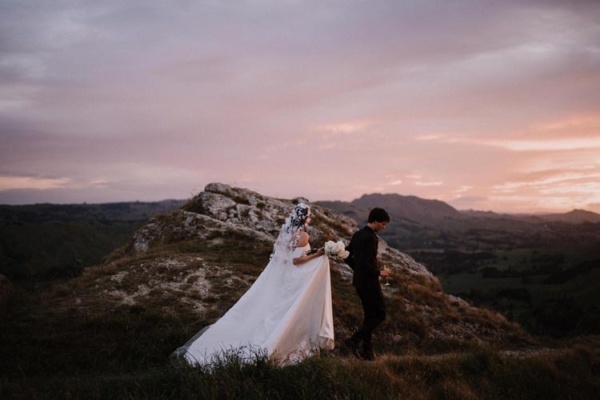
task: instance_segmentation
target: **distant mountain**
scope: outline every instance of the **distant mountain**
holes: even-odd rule
[[[142,202],[138,201],[89,204],[85,203],[75,204],[58,204],[44,203],[28,205],[0,205],[0,226],[30,223],[77,222],[136,221],[144,221],[151,217],[161,213],[169,212],[185,203],[185,200],[174,200],[170,199],[156,202]]]
[[[489,211],[466,210],[462,210],[461,213],[468,216],[478,218],[501,219],[506,219],[521,220],[531,222],[559,222],[572,224],[589,223],[600,223],[600,214],[585,210],[576,209],[566,213],[548,214],[500,214]]]
[[[576,209],[569,212],[561,214],[553,214],[541,215],[540,218],[546,221],[554,221],[559,222],[572,223],[577,224],[587,222],[600,223],[600,214],[585,210]]]
[[[413,196],[403,196],[395,194],[366,194],[350,202],[333,201],[316,203],[355,220],[360,225],[365,224],[370,210],[376,206],[385,208],[391,216],[391,222],[380,236],[397,249],[411,253],[424,249],[451,249],[468,250],[475,249],[491,251],[518,248],[546,248],[554,246],[588,246],[600,239],[600,215],[588,211],[578,210],[563,214],[536,215],[532,214],[501,214],[488,211],[459,211],[441,201],[423,199]],[[584,222],[593,225],[583,227]]]
[[[496,213],[492,211],[486,211],[474,210],[471,209],[467,210],[460,210],[461,214],[471,217],[478,218],[501,219],[521,218],[523,215],[519,215],[500,213]]]
[[[353,218],[360,223],[366,222],[370,210],[375,207],[382,207],[389,213],[393,221],[408,223],[427,223],[449,218],[453,218],[460,219],[464,217],[462,213],[449,205],[441,201],[424,199],[414,196],[405,196],[397,194],[364,194],[363,196],[350,202],[332,201],[323,201],[317,202],[317,204],[330,208],[342,214]]]
[[[404,196],[397,194],[366,194],[358,199],[352,201],[351,204],[360,207],[368,209],[375,207],[383,207],[390,213],[405,218],[414,220],[436,218],[452,217],[461,218],[461,213],[446,203],[438,200],[430,200],[424,199],[414,196]]]
[[[369,211],[375,207],[381,207],[387,210],[393,218],[391,220],[410,222],[429,225],[448,219],[468,220],[472,219],[483,220],[512,220],[531,223],[540,222],[559,222],[573,224],[578,224],[586,222],[595,223],[600,223],[600,214],[585,210],[576,209],[566,213],[552,214],[515,214],[497,213],[490,211],[468,210],[458,210],[443,201],[420,198],[412,195],[408,196],[396,194],[365,194],[351,202],[335,201],[320,201],[315,203],[332,209],[339,213],[350,217],[361,223],[366,222]]]

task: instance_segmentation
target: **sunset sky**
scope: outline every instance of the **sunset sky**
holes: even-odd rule
[[[212,181],[247,188],[268,196],[350,201],[366,193],[395,193],[441,200],[457,208],[516,213],[535,212],[565,212],[577,208],[600,212],[600,1],[594,0],[345,0],[163,0],[0,0],[0,204],[148,201],[190,198]]]

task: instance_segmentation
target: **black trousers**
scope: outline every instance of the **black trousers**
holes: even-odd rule
[[[363,324],[361,327],[351,338],[357,345],[361,340],[363,343],[363,349],[366,351],[372,351],[372,333],[386,318],[386,313],[384,299],[380,287],[370,289],[355,289],[360,299],[363,308],[364,316]]]

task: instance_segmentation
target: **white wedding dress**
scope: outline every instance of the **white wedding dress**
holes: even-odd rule
[[[228,353],[236,354],[244,360],[252,360],[259,354],[265,354],[283,364],[298,362],[321,349],[334,349],[334,332],[332,310],[329,259],[325,256],[320,256],[297,266],[292,264],[292,258],[298,257],[311,248],[307,246],[297,248],[283,257],[284,253],[275,251],[266,267],[251,287],[223,317],[213,324],[201,331],[183,346],[177,349],[172,355],[177,358],[183,357],[190,365],[209,364]]]

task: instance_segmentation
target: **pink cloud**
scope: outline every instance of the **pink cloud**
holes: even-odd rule
[[[600,12],[597,2],[493,2],[484,7],[471,1],[446,2],[349,1],[342,4],[267,1],[164,4],[109,0],[104,2],[81,1],[24,8],[24,3],[14,2],[0,6],[7,18],[0,28],[4,44],[0,52],[0,177],[29,177],[30,181],[9,181],[0,192],[0,201],[27,202],[44,198],[65,201],[185,197],[212,181],[236,184],[281,197],[352,200],[365,193],[393,191],[490,209],[519,211],[547,204],[579,206],[598,203],[589,193],[600,167],[597,162],[600,91],[597,22]],[[517,184],[510,196],[496,191]],[[559,176],[580,176],[561,182]]]

